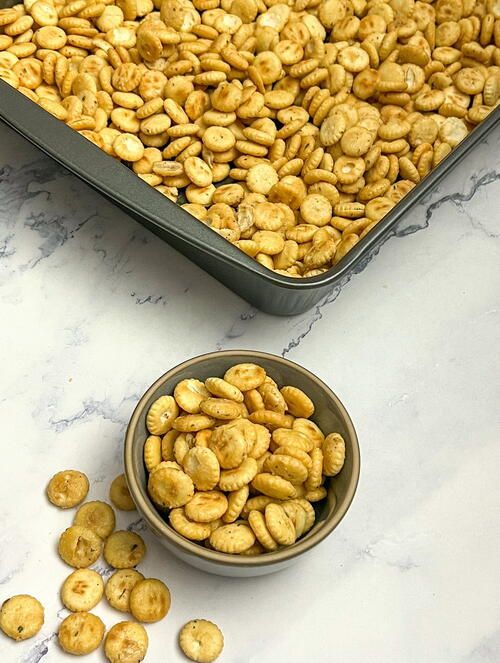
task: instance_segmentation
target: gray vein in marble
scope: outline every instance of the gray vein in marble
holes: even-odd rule
[[[39,642],[34,644],[33,646],[21,660],[20,658],[20,663],[38,663],[48,654],[49,650],[49,646],[52,641],[57,637],[55,632],[49,636]]]
[[[15,254],[15,249],[9,246],[10,242],[14,238],[14,234],[8,234],[0,243],[0,259],[9,257]]]
[[[500,180],[500,173],[493,171],[488,171],[480,177],[474,176],[471,179],[471,187],[469,191],[465,193],[455,193],[446,195],[440,198],[428,206],[423,223],[421,224],[413,224],[404,228],[398,227],[393,233],[389,235],[387,239],[394,236],[399,237],[404,237],[424,229],[428,227],[431,219],[435,211],[445,204],[449,202],[460,208],[465,203],[470,201],[480,189],[496,181]],[[480,224],[476,225],[473,222],[474,227],[484,232],[488,236],[493,238],[499,235],[491,233],[484,229]]]
[[[140,518],[135,521],[129,524],[126,528],[128,531],[139,533],[137,532],[142,532],[147,530],[147,526],[146,523],[143,518]]]
[[[156,305],[161,303],[164,307],[167,303],[167,302],[163,295],[157,296],[149,295],[145,297],[141,297],[137,296],[135,292],[131,292],[130,295],[133,298],[135,298],[135,303],[139,305],[150,304]]]
[[[224,337],[216,343],[216,349],[219,351],[224,349],[224,341],[231,339],[238,338],[244,335],[246,331],[248,322],[253,320],[258,314],[258,310],[251,306],[247,310],[241,313],[231,326],[227,332],[225,332]]]
[[[314,311],[307,324],[306,329],[297,336],[291,339],[281,352],[281,356],[285,358],[287,354],[298,347],[303,340],[310,333],[317,322],[323,318],[323,308],[332,303],[338,298],[343,288],[351,279],[351,274],[343,279],[339,285],[338,285],[328,294],[314,307]]]
[[[464,207],[460,203],[459,207],[461,212],[465,215],[473,229],[482,232],[485,236],[489,238],[496,239],[500,238],[500,231],[495,232],[485,227],[484,222],[480,219],[476,218],[470,213],[468,209]]]
[[[6,165],[0,168],[0,191],[2,191],[2,215],[6,218],[13,218],[14,211],[19,209],[24,202],[39,195],[40,190],[34,191],[30,191],[30,186],[34,183],[43,184],[55,179],[57,177],[70,176],[67,171],[52,160],[44,156],[40,156],[39,158],[18,168],[8,165]],[[50,193],[46,192],[49,197]]]
[[[389,559],[381,555],[376,554],[374,550],[375,546],[380,542],[378,540],[375,544],[367,546],[357,554],[357,559],[368,559],[386,564],[386,565],[397,569],[403,573],[420,567],[408,557],[401,559]]]
[[[240,322],[245,323],[254,319],[258,312],[254,307],[250,307],[250,309],[240,314],[239,319],[231,328],[227,334],[227,338],[237,338],[243,335],[245,330],[244,324],[242,325],[239,324]]]
[[[94,484],[98,484],[108,481],[108,476],[107,474],[103,474],[101,475],[94,475],[93,479],[92,480]]]
[[[114,568],[108,565],[104,562],[100,562],[92,566],[92,569],[98,573],[104,578],[107,578],[113,574],[115,570]]]
[[[98,400],[91,398],[84,400],[82,409],[78,412],[68,417],[59,419],[49,418],[49,425],[58,433],[67,429],[75,424],[94,416],[102,417],[100,418],[122,426],[126,426],[129,418],[118,415],[118,411],[123,404],[130,401],[136,403],[142,395],[134,393],[123,398],[115,407],[108,399]]]
[[[12,569],[4,576],[0,577],[0,585],[6,584],[7,583],[16,575],[24,569],[23,565],[20,565]]]
[[[371,541],[364,542],[362,547],[357,548],[352,550],[352,556],[342,566],[348,570],[356,560],[379,563],[395,569],[403,573],[417,569],[422,566],[417,560],[418,553],[414,551],[419,549],[419,544],[426,539],[426,534],[423,530],[402,536],[384,533],[371,539]]]
[[[299,346],[312,330],[318,321],[322,320],[324,308],[333,303],[354,275],[361,273],[379,252],[385,243],[394,237],[402,238],[427,228],[435,211],[445,204],[449,202],[464,210],[463,204],[471,201],[478,191],[496,181],[500,180],[500,174],[495,171],[488,171],[479,177],[474,176],[470,179],[471,185],[468,192],[449,194],[441,197],[426,208],[423,223],[404,226],[404,220],[375,247],[359,261],[355,268],[316,305],[311,312],[306,313],[299,323],[305,322],[306,328],[290,340],[281,352],[281,356],[285,357]],[[237,338],[244,336],[251,321],[262,314],[253,307],[249,308],[241,313],[221,339],[216,344],[216,350],[222,350],[226,340]],[[491,233],[482,226],[480,222],[467,215],[472,226],[491,237],[497,237],[496,233]],[[419,206],[425,206],[425,199]]]
[[[91,214],[85,218],[72,229],[68,229],[64,222],[67,220],[65,216],[57,216],[48,217],[42,212],[37,214],[31,213],[25,222],[25,226],[38,233],[44,242],[38,247],[41,255],[28,264],[28,268],[33,268],[38,265],[41,261],[51,256],[57,248],[62,246],[92,219],[96,217],[96,213]]]
[[[428,228],[434,213],[444,204],[450,202],[456,206],[460,206],[470,201],[480,189],[500,180],[500,174],[495,171],[489,171],[480,177],[472,176],[471,181],[471,188],[467,193],[461,193],[447,194],[429,205],[426,210],[424,219],[422,224],[414,224],[401,228],[402,222],[390,233],[384,238],[382,242],[367,255],[346,278],[327,295],[316,306],[312,315],[308,320],[306,329],[290,341],[282,350],[281,355],[284,357],[299,346],[302,341],[307,337],[319,320],[323,317],[322,310],[337,299],[343,289],[351,279],[353,275],[362,272],[379,252],[385,243],[394,237],[402,238]],[[499,235],[491,233],[479,224],[472,223],[473,226],[493,238]]]
[[[83,330],[81,325],[83,325],[85,321],[81,321],[80,323],[72,327],[68,327],[64,330],[68,335],[68,339],[67,346],[77,347],[85,344],[89,339]]]
[[[406,402],[410,396],[406,393],[404,393],[399,396],[397,396],[391,399],[387,402],[388,407],[393,407],[400,404]]]
[[[476,647],[462,659],[462,663],[498,663],[500,648],[500,629],[499,629],[486,638]]]

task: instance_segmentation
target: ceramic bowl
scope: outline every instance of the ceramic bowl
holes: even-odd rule
[[[360,470],[360,457],[357,436],[352,422],[344,406],[328,386],[308,370],[286,359],[262,352],[246,350],[232,350],[209,353],[193,358],[171,369],[157,380],[145,393],[136,406],[127,429],[124,454],[125,474],[130,491],[139,511],[153,532],[169,551],[187,563],[204,571],[220,575],[236,577],[249,577],[267,574],[283,569],[306,554],[333,532],[347,512],[355,494]],[[325,433],[338,432],[344,437],[346,445],[346,459],[344,467],[336,477],[327,480],[328,497],[316,505],[316,522],[312,529],[294,545],[256,556],[231,555],[215,551],[186,539],[170,527],[147,493],[147,475],[143,460],[143,445],[148,434],[145,423],[146,415],[151,405],[159,396],[172,393],[176,384],[186,378],[197,378],[203,380],[211,376],[222,377],[227,369],[233,364],[253,362],[263,366],[268,374],[281,386],[290,384],[301,389],[313,400],[316,409],[312,418]]]

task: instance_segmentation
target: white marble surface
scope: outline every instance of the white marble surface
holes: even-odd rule
[[[315,309],[297,318],[279,319],[259,313],[8,130],[0,126],[0,407],[2,460],[0,466],[0,601],[15,593],[34,593],[46,606],[46,623],[38,637],[19,645],[0,637],[0,663],[43,663],[73,660],[59,650],[54,634],[64,614],[57,592],[69,569],[56,557],[57,536],[70,522],[71,514],[51,507],[43,496],[46,482],[56,470],[76,466],[91,477],[91,498],[105,498],[111,478],[121,471],[122,434],[137,398],[157,376],[182,359],[218,348],[257,348],[286,356],[307,366],[331,384],[349,409],[358,430],[362,452],[362,477],[351,511],[336,532],[303,562],[277,575],[250,580],[232,580],[206,575],[171,558],[138,522],[149,546],[142,572],[165,579],[172,591],[174,605],[165,621],[149,627],[150,647],[147,662],[182,661],[175,639],[179,628],[189,618],[206,617],[220,624],[227,640],[221,663],[319,662],[374,663],[486,663],[500,660],[500,450],[499,437],[500,133],[491,136],[412,214],[361,274]],[[96,610],[108,627],[123,617],[102,603]],[[121,514],[118,525],[127,526],[138,518]],[[100,651],[87,657],[88,663],[105,660]]]

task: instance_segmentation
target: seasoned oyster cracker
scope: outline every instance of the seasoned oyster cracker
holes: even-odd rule
[[[93,609],[99,602],[103,596],[104,588],[104,584],[102,578],[99,573],[90,569],[77,569],[67,577],[62,586],[61,591],[61,599],[66,608],[74,612],[87,612]]]
[[[75,470],[64,470],[54,475],[51,479],[47,487],[47,496],[51,503],[63,509],[71,508],[81,503],[87,495],[89,488],[89,481],[85,474]]]
[[[17,641],[26,640],[36,635],[42,627],[44,622],[44,609],[41,603],[35,598],[29,595],[21,594],[9,598],[4,601],[0,609],[0,629],[9,637]]]
[[[207,620],[198,619],[191,621],[184,625],[179,634],[179,644],[183,652],[189,659],[198,663],[211,663],[216,660],[222,651],[224,644],[224,639],[221,631],[215,624]]]

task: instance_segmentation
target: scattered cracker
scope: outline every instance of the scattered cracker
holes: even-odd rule
[[[217,659],[223,649],[224,643],[223,635],[219,628],[213,623],[207,620],[200,619],[198,620],[193,620],[184,625],[179,634],[179,644],[183,652],[189,659],[198,663],[211,663]]]

